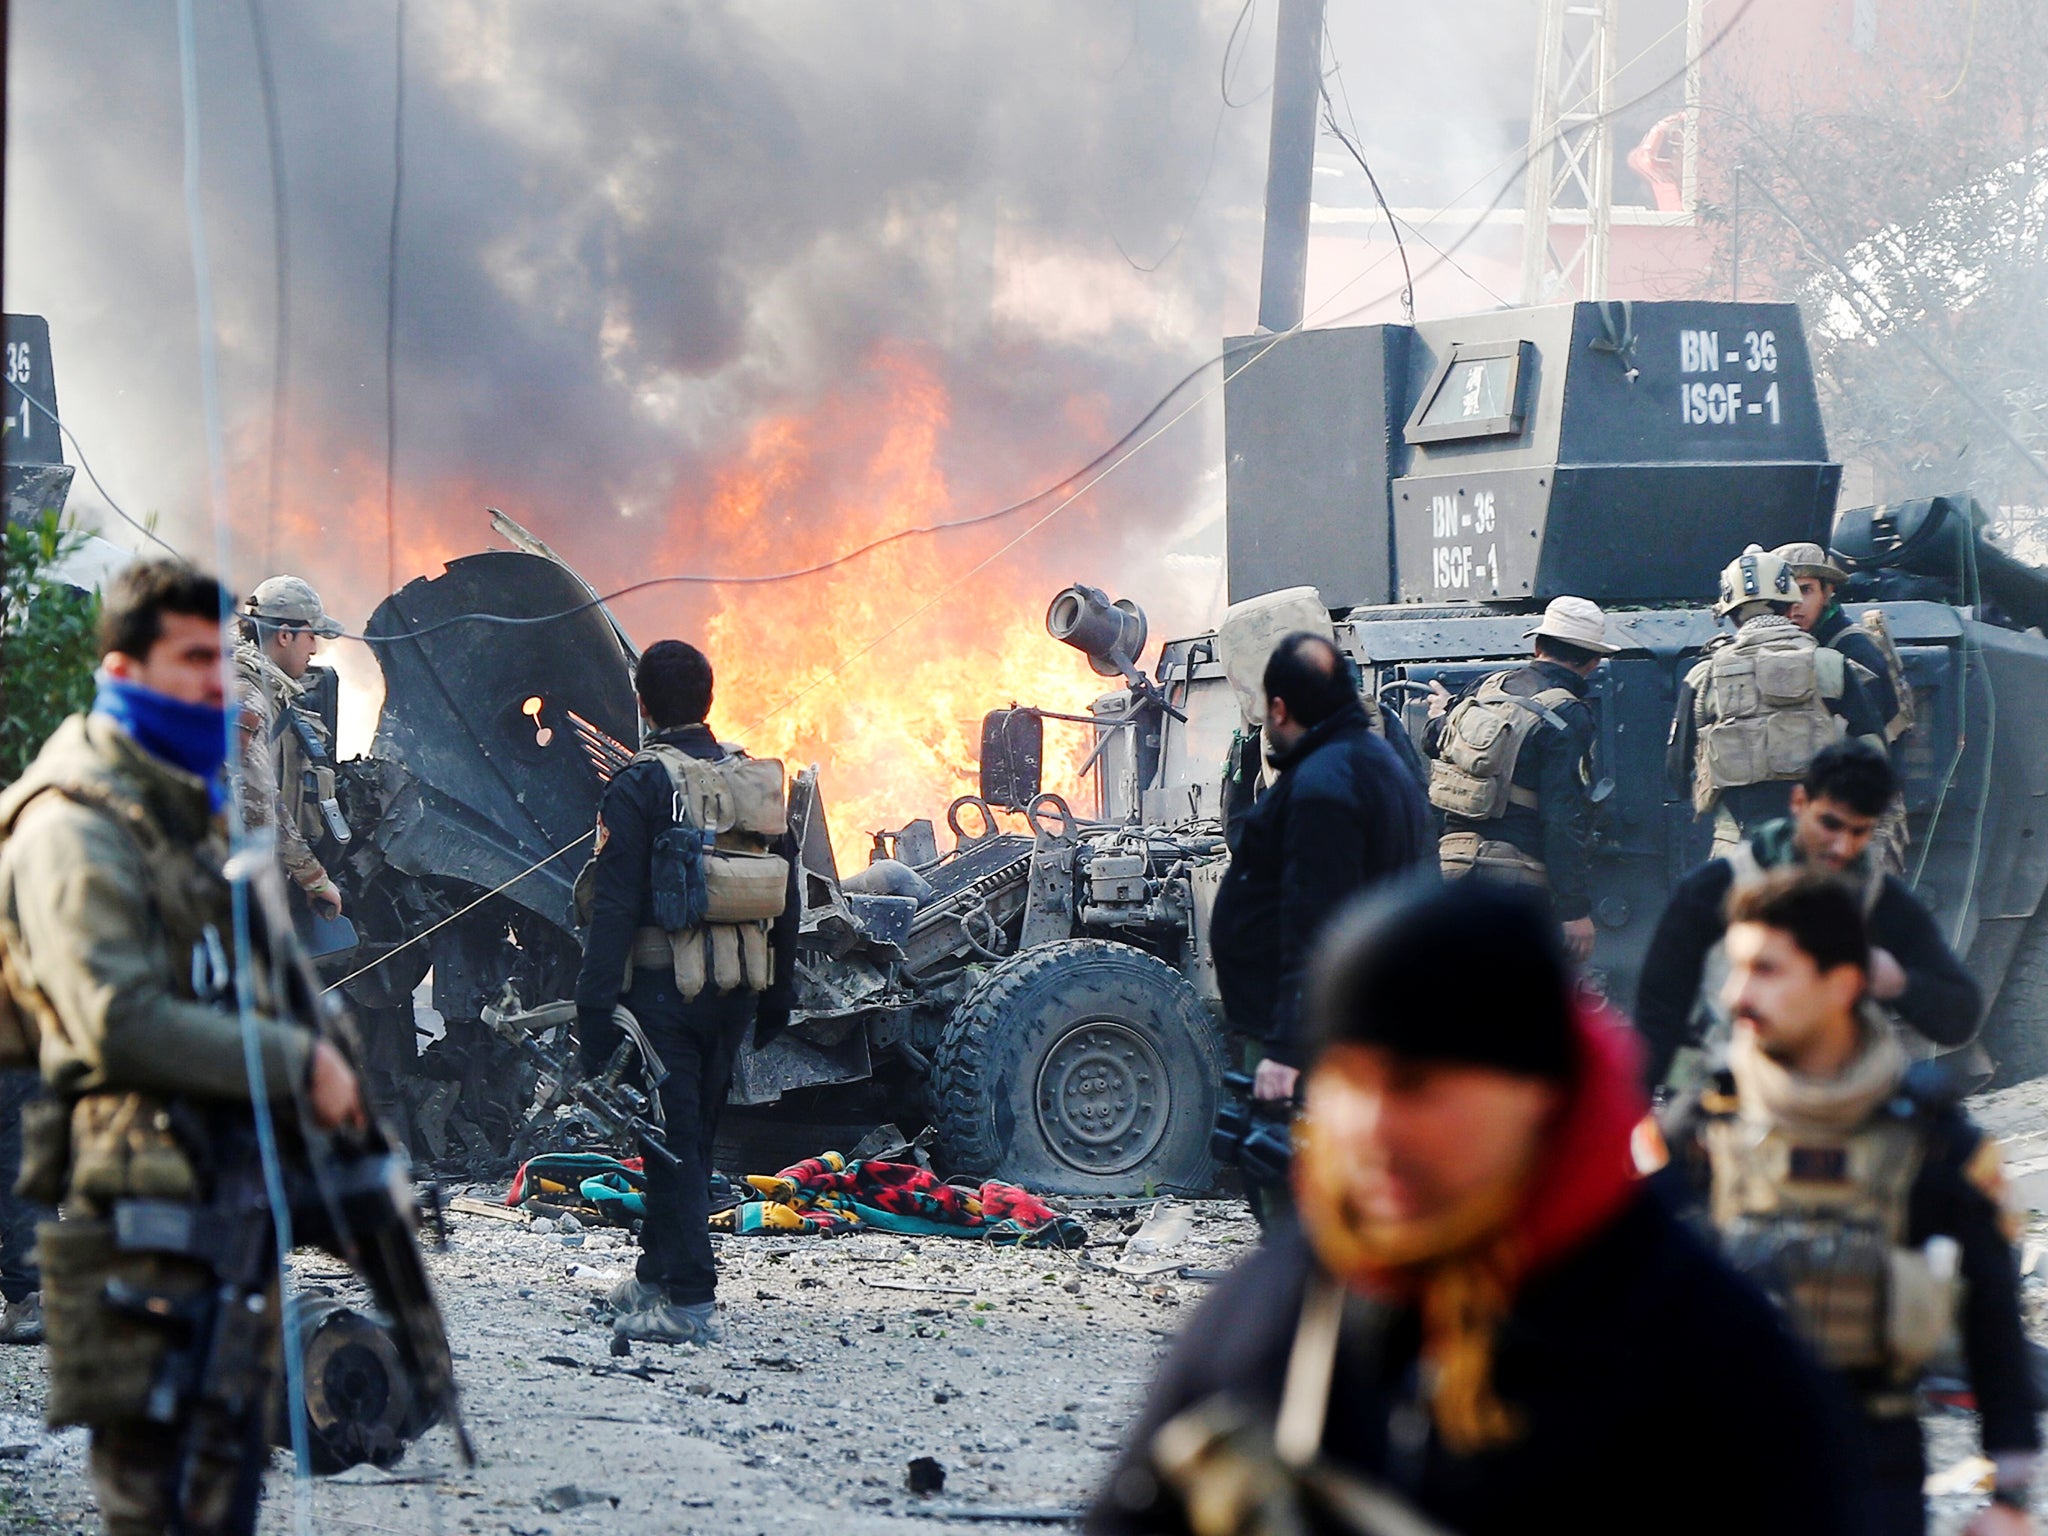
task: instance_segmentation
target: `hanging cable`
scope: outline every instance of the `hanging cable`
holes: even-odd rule
[[[398,442],[396,355],[399,286],[398,274],[404,170],[405,64],[407,0],[395,0],[393,171],[387,247],[384,361],[386,448],[384,498],[387,591],[396,590],[397,559],[395,517],[395,491]]]
[[[294,1458],[297,1525],[301,1536],[311,1536],[309,1435],[304,1398],[303,1356],[296,1328],[290,1207],[263,1065],[254,990],[255,968],[247,868],[231,878],[235,981],[246,1077],[276,1252],[280,1306],[281,1351],[285,1370],[289,1437]],[[193,0],[176,0],[183,123],[183,186],[195,291],[202,414],[204,426],[210,509],[215,529],[219,570],[229,569],[230,522],[213,303],[202,199],[199,82]],[[236,853],[247,853],[250,841],[234,795],[225,808]],[[225,753],[235,753],[239,733],[231,711],[224,721]],[[223,656],[224,684],[233,693],[232,660]]]
[[[286,405],[290,356],[289,227],[281,121],[263,0],[246,0],[265,127],[272,207],[274,282],[274,323],[269,456],[261,554],[263,567],[274,568],[276,558],[275,521],[281,504],[287,437]]]
[[[183,559],[184,554],[145,524],[128,513],[107,491],[93,470],[82,446],[76,436],[49,405],[18,383],[13,386],[27,405],[41,413],[71,445],[79,460],[79,465],[110,510],[125,523],[175,557]]]

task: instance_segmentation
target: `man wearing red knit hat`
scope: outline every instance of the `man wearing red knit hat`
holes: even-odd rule
[[[1288,1529],[1522,1532],[1552,1524],[1578,1532],[1725,1533],[1738,1520],[1748,1536],[1817,1536],[1856,1529],[1846,1409],[1765,1300],[1634,1177],[1630,1137],[1645,1113],[1633,1032],[1578,991],[1551,914],[1526,892],[1469,881],[1372,898],[1333,928],[1319,961],[1314,1011],[1322,1048],[1311,1069],[1293,1174],[1301,1228],[1277,1236],[1222,1283],[1164,1369],[1132,1440],[1088,1522],[1093,1533],[1190,1532],[1205,1536]]]

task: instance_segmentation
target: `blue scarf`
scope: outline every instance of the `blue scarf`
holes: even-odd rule
[[[229,713],[222,708],[187,703],[156,691],[100,675],[92,711],[114,720],[146,751],[169,764],[206,781],[210,807],[218,812],[226,801],[224,768],[227,756]]]

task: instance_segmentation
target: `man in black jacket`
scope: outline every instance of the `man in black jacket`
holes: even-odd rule
[[[1845,878],[1862,894],[1874,948],[1870,981],[1872,998],[1938,1047],[1966,1044],[1977,1028],[1982,1004],[1980,991],[1943,938],[1930,913],[1903,881],[1879,866],[1871,841],[1897,785],[1885,755],[1867,742],[1847,741],[1822,750],[1792,792],[1793,816],[1761,826],[1727,856],[1709,861],[1686,876],[1674,890],[1645,957],[1634,1017],[1650,1046],[1648,1067],[1652,1085],[1663,1082],[1679,1049],[1695,1041],[1695,1019],[1708,958],[1724,934],[1726,901],[1732,887],[1772,869],[1799,863]]]
[[[1730,1260],[1778,1299],[1793,1326],[1858,1399],[1872,1474],[1865,1488],[1869,1528],[1881,1536],[1918,1536],[1925,1530],[1923,1449],[1915,1392],[1920,1373],[1958,1326],[1979,1413],[1983,1451],[1996,1468],[1993,1502],[1969,1527],[1974,1536],[2022,1536],[2029,1531],[2028,1488],[2040,1447],[2015,1260],[2002,1206],[2004,1184],[1996,1148],[1957,1107],[1953,1086],[1932,1063],[1911,1070],[1891,1026],[1866,1008],[1871,946],[1854,892],[1820,870],[1786,867],[1736,890],[1730,898],[1724,1002],[1735,1022],[1726,1067],[1708,1087],[1681,1101],[1663,1125],[1675,1177],[1700,1198]]]
[[[1264,671],[1267,752],[1279,776],[1247,816],[1212,915],[1210,937],[1226,1019],[1233,1031],[1264,1042],[1253,1091],[1262,1100],[1291,1098],[1303,1058],[1299,1026],[1300,999],[1308,958],[1325,922],[1344,901],[1374,882],[1421,864],[1433,854],[1425,803],[1413,777],[1383,740],[1372,733],[1344,657],[1327,638],[1299,631],[1278,644]]]
[[[1542,1530],[1671,1536],[1835,1536],[1855,1529],[1847,1412],[1768,1304],[1634,1176],[1629,1140],[1645,1109],[1632,1033],[1579,994],[1548,910],[1528,891],[1469,880],[1369,899],[1332,929],[1312,1010],[1325,1047],[1309,1073],[1305,1129],[1293,1167],[1301,1224],[1258,1251],[1218,1287],[1169,1359],[1086,1527],[1095,1536],[1300,1530],[1353,1531],[1427,1528],[1329,1518],[1332,1485],[1367,1486],[1445,1531],[1480,1536]],[[1244,1505],[1269,1489],[1276,1497],[1253,1515]]]
[[[705,724],[713,695],[712,667],[699,650],[676,640],[651,645],[636,665],[635,684],[648,729],[641,753],[610,780],[601,803],[597,847],[589,873],[590,911],[576,993],[579,1038],[587,1069],[601,1068],[620,1038],[612,1011],[621,1003],[635,1016],[667,1071],[660,1093],[675,1170],[652,1157],[647,1160],[642,1252],[636,1272],[612,1291],[616,1330],[624,1336],[666,1342],[711,1343],[722,1335],[715,1316],[716,1267],[708,1228],[708,1183],[716,1122],[728,1092],[737,1053],[751,1023],[758,1047],[788,1022],[799,911],[793,860],[783,910],[770,935],[774,982],[764,990],[709,981],[693,997],[685,997],[669,937],[657,923],[653,874],[655,841],[674,825],[681,794],[654,749],[667,746],[694,760],[717,764],[732,756]],[[785,832],[782,851],[794,852]]]

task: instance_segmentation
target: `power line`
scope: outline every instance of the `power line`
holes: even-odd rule
[[[1361,147],[1363,138],[1348,96],[1348,89],[1326,20],[1323,29],[1323,45],[1327,49],[1351,125],[1351,133],[1348,137],[1336,120],[1334,104],[1328,91],[1326,78],[1318,80],[1318,89],[1325,108],[1325,125],[1356,160],[1389,224],[1402,265],[1404,276],[1403,305],[1406,322],[1412,325],[1415,321],[1414,282],[1400,228]]]
[[[71,445],[86,476],[108,506],[121,520],[177,558],[185,560],[184,554],[142,522],[126,512],[98,479],[77,436],[46,403],[19,384],[13,386],[26,404],[41,412]]]
[[[385,491],[386,590],[396,589],[395,481],[398,444],[398,428],[396,390],[396,351],[398,296],[398,265],[404,173],[405,58],[407,0],[395,0],[393,151],[393,177],[387,241],[386,318],[384,349],[386,452]]]
[[[275,267],[273,364],[267,499],[264,518],[263,563],[270,566],[275,560],[275,521],[280,502],[287,433],[286,410],[290,351],[289,228],[281,122],[263,0],[246,0],[264,120],[271,187]]]

